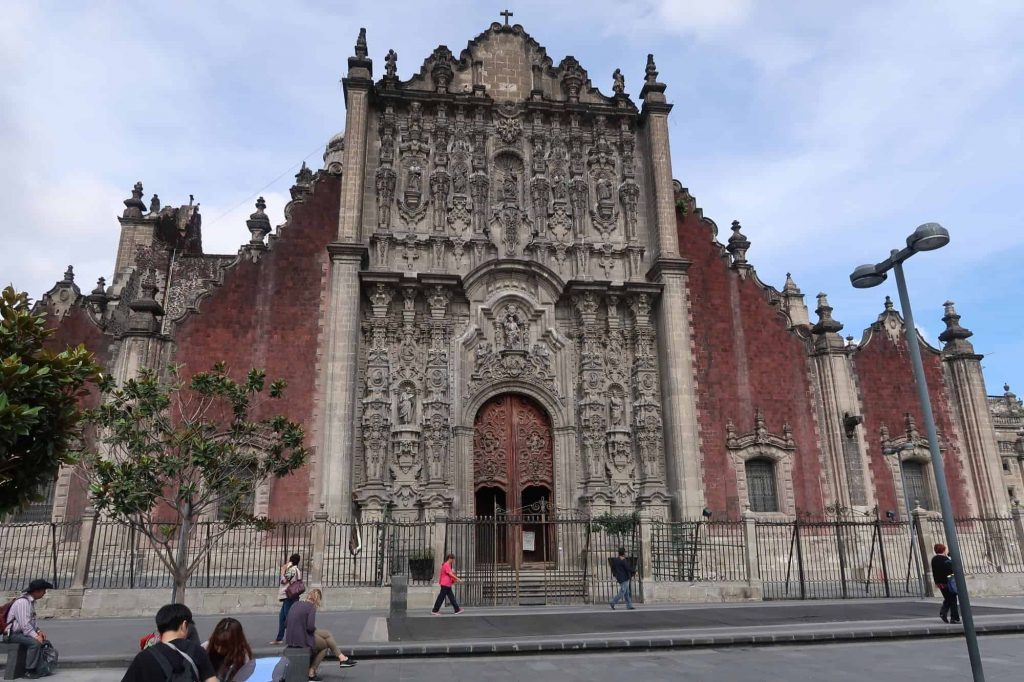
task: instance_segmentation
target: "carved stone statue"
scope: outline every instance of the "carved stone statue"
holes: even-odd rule
[[[612,427],[621,427],[624,419],[623,410],[624,402],[622,397],[615,393],[612,393],[609,398],[610,423]]]
[[[505,349],[518,349],[522,347],[522,335],[521,322],[515,310],[509,310],[506,315],[503,325]]]
[[[624,82],[624,77],[620,69],[616,68],[613,74],[613,94],[620,95],[624,94],[625,87]]]
[[[398,410],[398,416],[399,424],[412,424],[414,403],[414,394],[412,390],[407,387],[403,387],[399,395]]]
[[[387,78],[395,78],[397,71],[397,54],[394,49],[390,49],[385,58],[385,73]]]
[[[519,188],[518,177],[513,168],[509,168],[505,176],[503,183],[503,196],[505,201],[511,203],[518,203]]]

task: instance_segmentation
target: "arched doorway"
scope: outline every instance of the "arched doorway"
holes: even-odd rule
[[[501,518],[501,529],[491,537],[478,539],[478,558],[488,563],[506,563],[518,566],[524,563],[548,562],[554,559],[555,539],[548,520],[553,505],[554,491],[553,443],[551,421],[543,408],[530,398],[517,394],[502,394],[492,398],[481,407],[474,422],[474,503],[477,517]]]

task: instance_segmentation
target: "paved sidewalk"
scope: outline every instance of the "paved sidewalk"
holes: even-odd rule
[[[378,611],[320,612],[317,623],[333,631],[344,650],[360,659],[585,651],[620,650],[663,650],[693,647],[725,647],[847,640],[870,640],[933,637],[962,637],[962,628],[938,621],[938,600],[849,600],[837,601],[769,602],[733,604],[639,605],[635,611],[612,611],[605,605],[563,607],[471,608],[461,615],[431,616],[429,612],[413,613],[403,622],[387,623],[386,613]],[[138,650],[138,638],[154,629],[152,618],[48,620],[41,624],[60,650],[62,667],[124,667]],[[1024,633],[1024,600],[1020,599],[981,600],[975,605],[978,630],[983,633]],[[267,644],[276,632],[277,620],[274,614],[231,614],[242,622],[257,655],[277,655],[281,649]],[[196,620],[202,637],[209,633],[220,616],[197,616]]]

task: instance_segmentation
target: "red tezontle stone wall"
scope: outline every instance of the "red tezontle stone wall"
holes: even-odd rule
[[[822,476],[808,358],[802,339],[787,329],[786,319],[766,301],[764,294],[750,272],[745,279],[729,267],[729,259],[713,241],[712,228],[694,210],[687,210],[685,218],[676,217],[681,256],[691,261],[688,271],[699,425],[702,450],[706,504],[716,515],[725,512],[734,517],[741,512],[737,495],[737,475],[726,449],[726,423],[731,419],[740,435],[754,430],[756,409],[763,411],[768,431],[781,437],[785,422],[792,426],[796,450],[792,469],[795,504],[797,512],[823,513]]]
[[[926,438],[925,426],[918,401],[908,348],[901,329],[898,343],[894,343],[883,329],[875,329],[869,340],[853,356],[862,406],[869,464],[880,510],[898,510],[895,481],[881,449],[880,430],[883,423],[887,426],[891,437],[898,438],[905,435],[905,414],[911,413],[921,438]],[[954,429],[950,411],[950,400],[944,380],[940,355],[922,344],[922,358],[943,454],[947,482],[955,514],[961,516],[969,513],[965,491],[959,438]]]
[[[326,246],[335,239],[338,219],[340,179],[322,174],[304,203],[292,205],[290,221],[257,263],[244,258],[227,272],[224,283],[199,303],[199,312],[188,316],[175,333],[175,362],[187,365],[186,374],[206,369],[221,359],[227,363],[234,378],[241,379],[250,367],[265,368],[268,381],[283,377],[288,383],[283,401],[266,399],[262,416],[279,412],[304,425],[310,449],[315,413],[315,386],[324,283],[329,261]],[[277,519],[304,518],[309,515],[311,484],[309,466],[272,484],[270,516]]]

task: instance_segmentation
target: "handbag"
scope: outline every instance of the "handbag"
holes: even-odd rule
[[[955,595],[958,594],[958,590],[955,578],[954,576],[949,576],[947,583],[947,589],[950,593]]]
[[[297,578],[288,584],[285,590],[285,595],[287,599],[298,599],[299,596],[305,592],[305,586],[303,581],[301,578]]]

